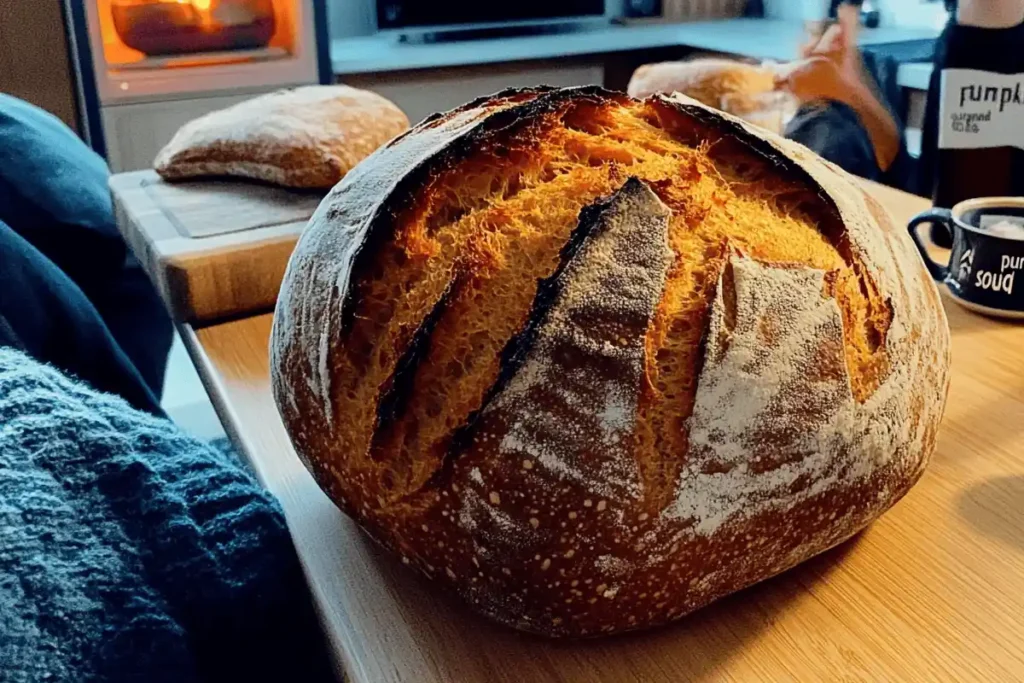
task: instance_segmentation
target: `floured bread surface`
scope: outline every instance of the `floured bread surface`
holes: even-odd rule
[[[296,188],[330,188],[358,163],[389,140],[408,129],[406,115],[387,99],[374,93],[342,85],[308,86],[266,94],[206,115],[183,126],[171,141],[157,156],[153,166],[164,179],[177,180],[200,176],[238,176]]]
[[[716,58],[698,58],[690,60],[646,64],[638,67],[631,77],[627,90],[631,96],[641,98],[659,94],[680,93],[712,108],[726,112],[777,133],[782,133],[786,125],[796,112],[797,103],[789,94],[776,90],[776,68],[766,65],[757,65]]]
[[[671,94],[677,92],[692,98],[715,109],[724,109],[723,98],[729,96],[740,97],[752,97],[775,91],[775,72],[769,67],[743,63],[732,60],[709,58],[702,58],[685,61],[664,62],[641,65],[633,74],[627,89],[632,97],[646,97],[661,93]]]
[[[845,174],[798,145],[756,130],[687,99],[642,99],[587,89],[507,91],[425,121],[357,167],[324,201],[293,254],[278,303],[271,346],[273,390],[296,449],[327,493],[379,541],[420,572],[455,590],[479,610],[509,625],[549,635],[586,636],[660,624],[786,569],[851,536],[895,503],[919,477],[932,451],[948,383],[949,334],[938,296],[909,239]]]

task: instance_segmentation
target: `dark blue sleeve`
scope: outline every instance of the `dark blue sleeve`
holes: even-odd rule
[[[169,422],[133,410],[120,399],[94,391],[17,352],[0,347],[0,587],[0,680],[16,683],[102,681],[108,683],[279,682],[327,683],[334,680],[305,581],[280,508],[232,453],[192,439]]]
[[[76,284],[35,247],[0,221],[0,347],[8,346],[18,348],[38,360],[51,364],[102,391],[117,394],[139,409],[162,416],[157,396],[110,330],[93,304]]]
[[[0,94],[0,222],[28,245],[24,251],[35,251],[48,266],[32,270],[38,288],[7,304],[26,314],[32,302],[44,294],[43,282],[71,280],[63,290],[78,289],[87,300],[97,310],[113,336],[141,374],[154,395],[160,396],[172,333],[172,325],[157,294],[137,261],[131,256],[116,226],[108,183],[109,172],[105,162],[56,117],[17,98]],[[66,371],[82,376],[83,362],[63,367]],[[22,327],[14,331],[38,340],[39,336]],[[34,354],[38,359],[56,362],[55,356]],[[90,335],[85,329],[77,329],[77,336]],[[43,311],[32,313],[39,320]],[[70,310],[72,304],[65,302],[63,307]]]
[[[804,105],[790,123],[785,132],[785,136],[806,146],[824,158],[855,175],[877,181],[882,179],[882,173],[877,163],[872,143],[857,114],[848,105],[831,101]]]
[[[57,118],[34,106],[11,96],[0,94],[0,219],[52,261],[75,281],[80,282],[104,273],[115,272],[125,260],[126,248],[116,229],[108,184],[109,172],[105,162]]]

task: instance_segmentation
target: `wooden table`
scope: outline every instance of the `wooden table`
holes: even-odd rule
[[[714,604],[672,626],[624,637],[576,643],[550,642],[492,625],[430,589],[377,550],[322,493],[294,455],[269,391],[267,345],[272,316],[262,315],[186,332],[190,349],[229,432],[270,490],[280,499],[339,667],[352,682],[482,683],[551,681],[665,683],[705,681],[986,681],[1024,681],[1024,328],[975,316],[949,303],[954,359],[951,394],[934,461],[919,484],[896,507],[859,537],[785,574]],[[924,200],[874,186],[871,190],[902,221],[927,205]]]

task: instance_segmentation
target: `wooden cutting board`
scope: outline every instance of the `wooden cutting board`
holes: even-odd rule
[[[207,179],[191,182],[167,183],[151,170],[114,175],[110,181],[118,227],[137,255],[176,321],[199,323],[272,310],[289,256],[301,232],[325,193],[296,191],[258,183]]]

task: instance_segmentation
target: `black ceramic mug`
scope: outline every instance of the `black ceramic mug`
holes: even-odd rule
[[[911,220],[908,227],[930,273],[937,282],[945,284],[957,302],[974,311],[998,317],[1024,319],[1024,227],[1018,228],[1013,226],[1024,226],[1024,197],[995,197],[969,200],[958,204],[951,209],[934,208],[920,214]],[[929,223],[949,233],[953,244],[949,262],[945,265],[934,262],[917,232],[918,225]]]

